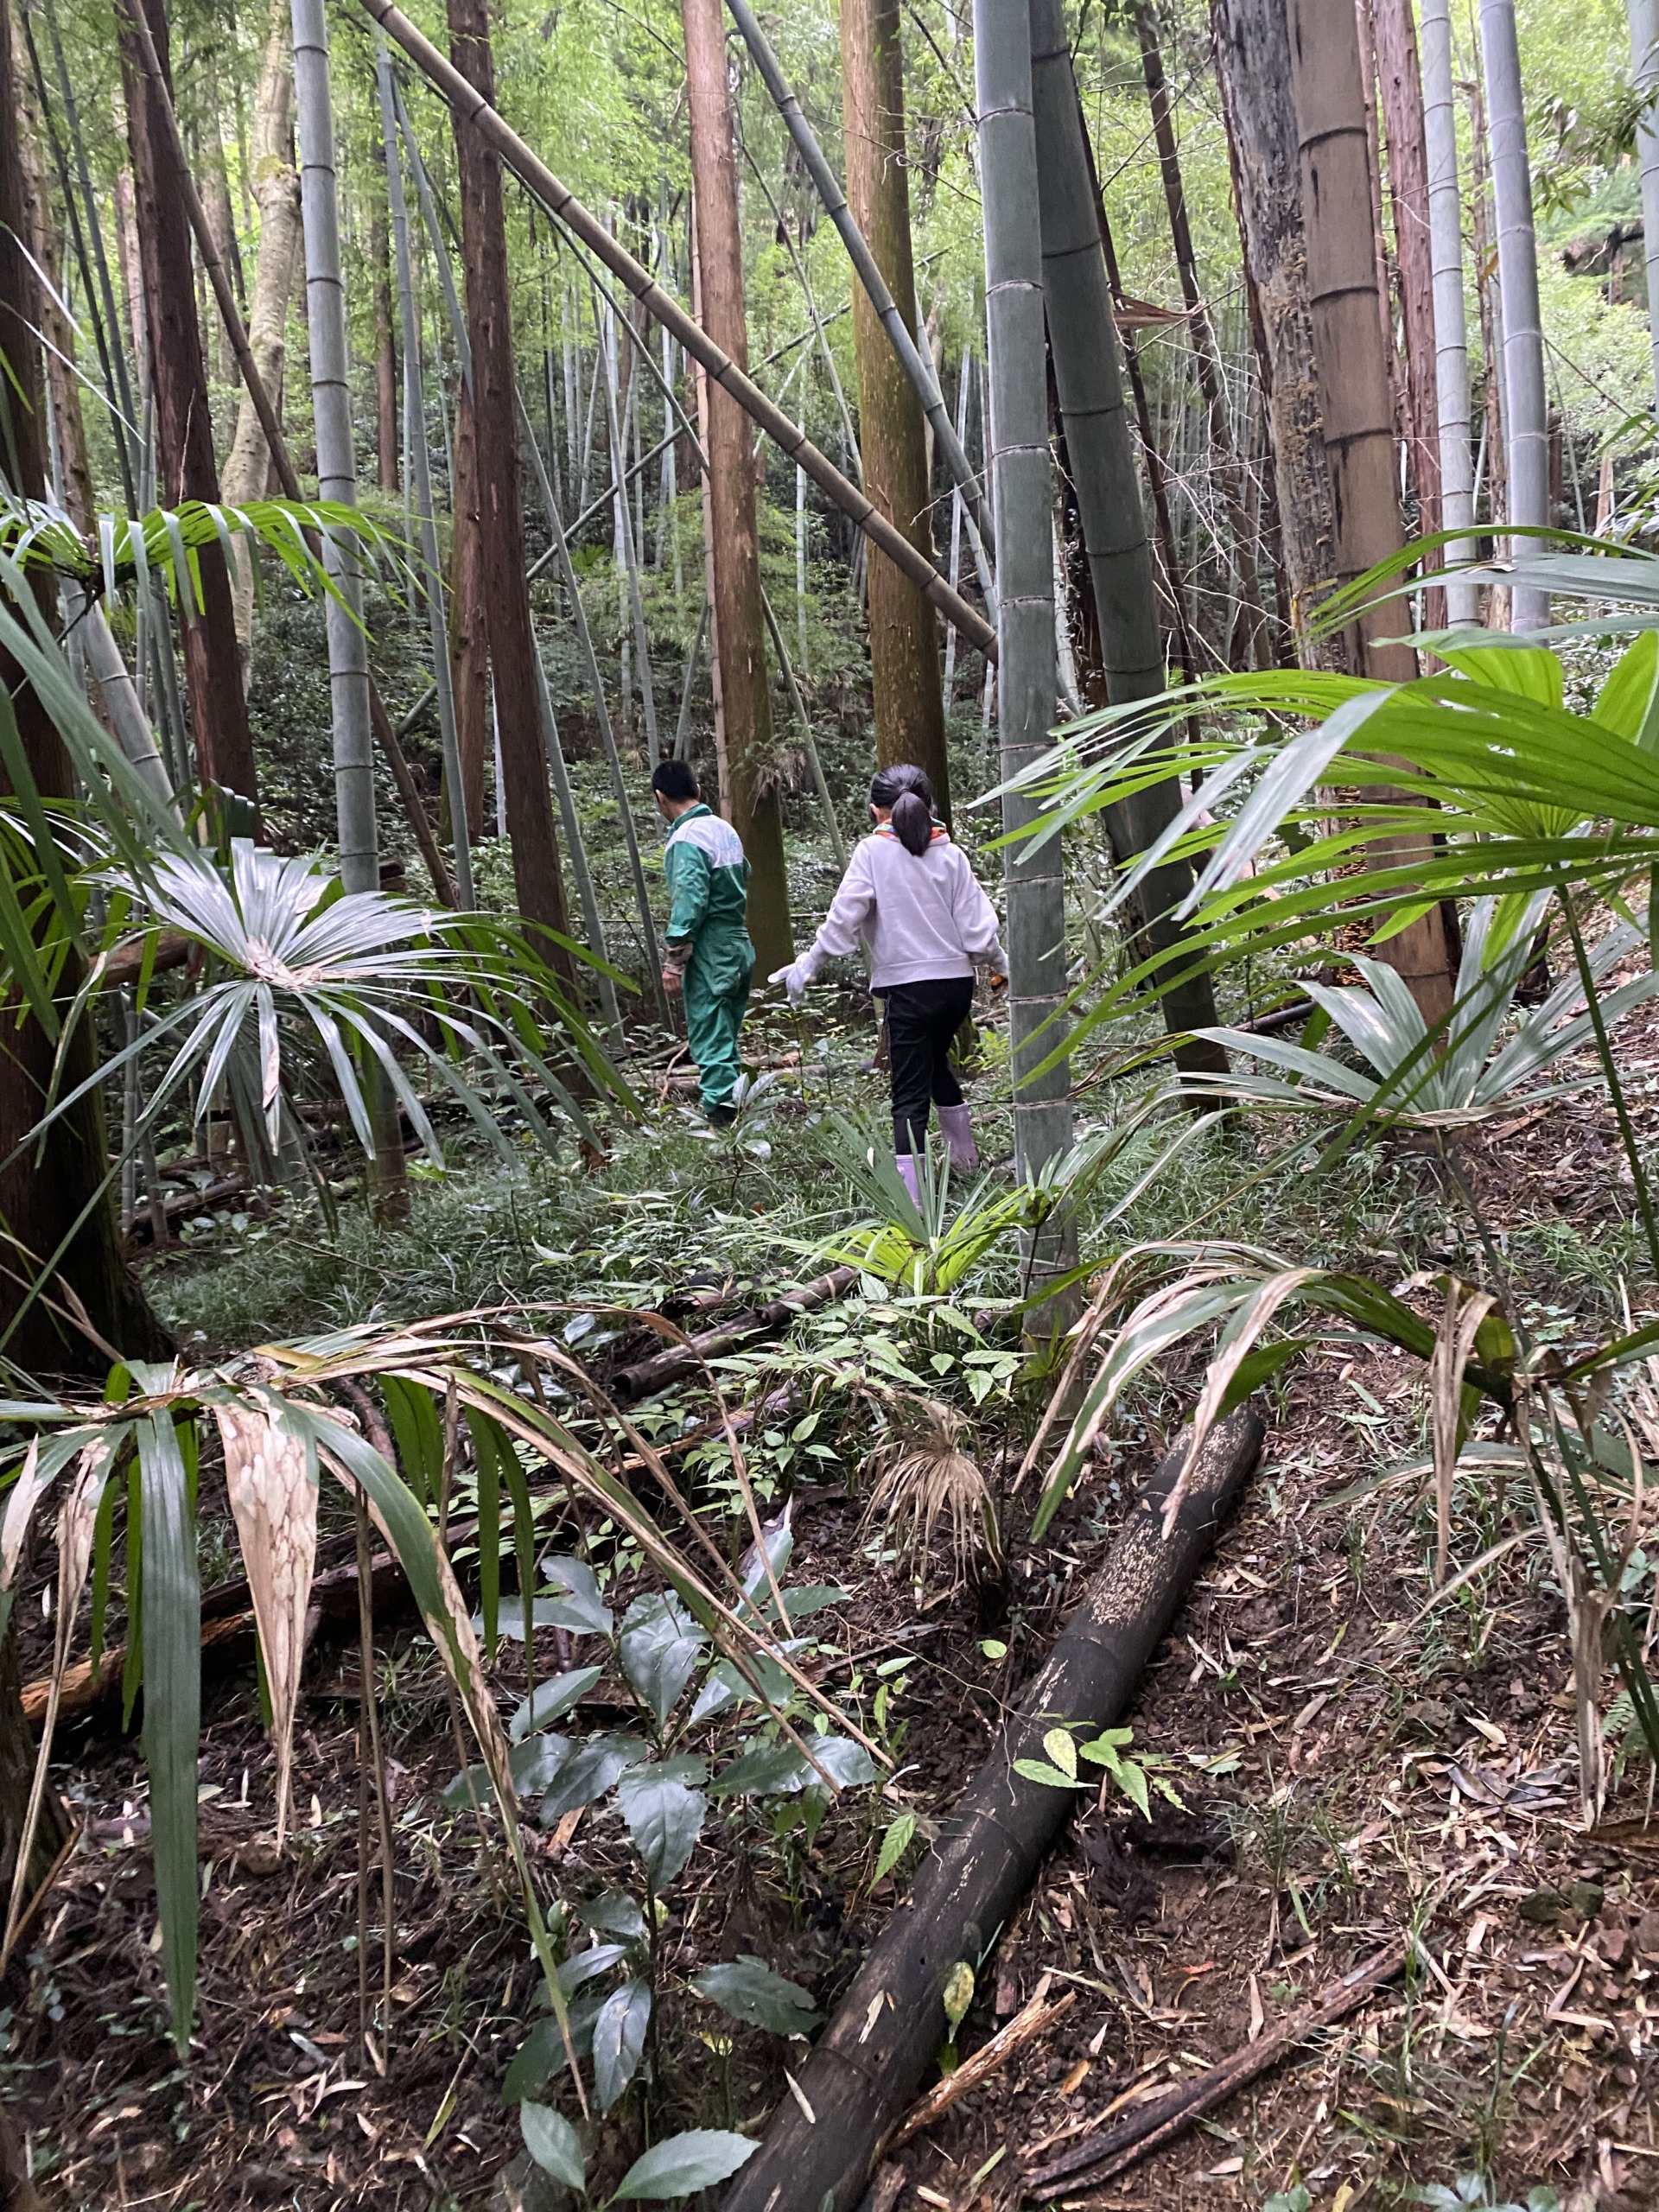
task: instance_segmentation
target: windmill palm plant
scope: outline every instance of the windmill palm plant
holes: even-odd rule
[[[1423,639],[1443,665],[1414,681],[1384,684],[1315,671],[1210,679],[1135,709],[1095,715],[1020,780],[1041,809],[1025,834],[1040,839],[1172,774],[1192,779],[1192,795],[1160,842],[1123,874],[1116,899],[1171,854],[1194,864],[1185,944],[1107,983],[1083,1021],[1094,1027],[1166,987],[1184,960],[1216,968],[1366,926],[1375,944],[1440,898],[1474,899],[1457,1006],[1436,1027],[1407,1017],[1375,963],[1362,962],[1363,991],[1311,987],[1321,1009],[1370,1063],[1370,1074],[1309,1051],[1231,1032],[1224,1039],[1280,1072],[1235,1081],[1266,1103],[1357,1109],[1332,1148],[1376,1110],[1445,1128],[1482,1116],[1499,1097],[1590,1041],[1611,1100],[1656,1282],[1659,1285],[1659,1220],[1610,1034],[1618,1015],[1656,988],[1649,974],[1601,998],[1599,981],[1654,935],[1653,883],[1659,879],[1659,561],[1572,550],[1529,556],[1540,589],[1605,603],[1548,638],[1634,633],[1583,712],[1568,708],[1563,662],[1535,631],[1524,644],[1467,631]],[[1087,1461],[1111,1409],[1138,1373],[1213,1340],[1194,1434],[1277,1368],[1332,1336],[1395,1344],[1427,1365],[1443,1586],[1453,1481],[1481,1398],[1497,1408],[1506,1452],[1525,1471],[1572,1624],[1586,1807],[1601,1789],[1595,1688],[1606,1630],[1649,1756],[1659,1762],[1659,1710],[1625,1586],[1625,1568],[1651,1517],[1643,1478],[1656,1442],[1637,1417],[1659,1329],[1650,1321],[1568,1362],[1533,1339],[1470,1192],[1460,1184],[1491,1259],[1491,1283],[1414,1282],[1435,1300],[1437,1319],[1371,1279],[1230,1245],[1143,1247],[1121,1256],[1101,1282],[1072,1353],[1081,1404],[1047,1466],[1036,1522],[1045,1527]],[[1573,976],[1495,1052],[1506,1006],[1546,912],[1571,949]],[[1376,596],[1400,591],[1421,545],[1359,581],[1324,611],[1334,628]],[[1592,948],[1588,937],[1594,909],[1611,909],[1616,925]],[[1435,845],[1421,849],[1424,807],[1434,808]],[[1418,841],[1403,865],[1392,842],[1414,830]]]
[[[1168,1126],[1173,1093],[1154,1091],[1109,1128],[1091,1133],[1012,1188],[994,1170],[979,1177],[960,1197],[951,1191],[950,1161],[930,1136],[913,1198],[893,1164],[892,1150],[872,1120],[834,1119],[828,1124],[833,1156],[847,1178],[859,1216],[812,1249],[820,1259],[856,1266],[872,1276],[916,1296],[949,1296],[976,1266],[1014,1232],[1033,1234],[1063,1210],[1074,1211],[1116,1174],[1125,1186],[1091,1218],[1096,1231],[1121,1221],[1181,1152],[1222,1116],[1182,1115],[1166,1142],[1149,1145],[1148,1138],[1160,1123]],[[1043,1298],[1054,1295],[1054,1285],[1044,1285]]]
[[[1593,1025],[1577,973],[1570,975],[1503,1036],[1518,987],[1535,956],[1535,930],[1548,901],[1541,894],[1531,900],[1510,944],[1488,966],[1487,943],[1498,908],[1491,898],[1476,901],[1465,918],[1456,1002],[1449,1021],[1433,1032],[1396,971],[1381,962],[1357,957],[1361,985],[1335,988],[1311,979],[1304,987],[1318,1009],[1300,1044],[1223,1027],[1198,1033],[1236,1054],[1254,1058],[1276,1074],[1234,1073],[1222,1082],[1188,1087],[1225,1091],[1261,1107],[1363,1113],[1402,1127],[1446,1131],[1471,1126],[1513,1108],[1520,1093],[1529,1104],[1585,1085],[1592,1075],[1538,1089],[1536,1079],[1593,1040]],[[1643,933],[1630,924],[1618,924],[1588,950],[1589,968],[1597,984],[1640,950]],[[1649,969],[1600,999],[1599,1019],[1609,1033],[1621,1017],[1659,990],[1659,975]],[[1337,1031],[1365,1065],[1357,1066],[1313,1048],[1315,1028]]]
[[[255,508],[157,511],[132,524],[104,518],[98,552],[55,512],[13,506],[0,520],[11,550],[0,552],[0,639],[61,739],[76,775],[75,801],[41,795],[10,698],[0,695],[0,759],[12,797],[0,824],[0,977],[55,1047],[52,1096],[17,1154],[133,1063],[159,1064],[141,1112],[128,1118],[124,1145],[41,1264],[14,1328],[131,1155],[191,1088],[198,1124],[220,1096],[229,1100],[251,1160],[298,1174],[306,1161],[298,1096],[309,1066],[325,1068],[365,1156],[375,1158],[372,1076],[384,1080],[429,1154],[439,1157],[438,1140],[413,1074],[448,1096],[506,1158],[499,1109],[511,1109],[540,1143],[554,1145],[556,1122],[592,1135],[573,1090],[632,1100],[541,946],[507,917],[437,912],[376,891],[345,894],[335,874],[313,856],[282,857],[243,838],[217,851],[196,842],[174,808],[133,766],[92,714],[29,585],[32,570],[75,574],[91,590],[165,565],[172,589],[188,601],[194,554],[212,538],[243,528],[275,549],[307,589],[335,589],[305,537],[315,524],[359,531],[370,550],[391,543],[352,509],[270,500]],[[71,1055],[112,974],[137,979],[134,1033],[108,1053]],[[158,978],[156,956],[168,944],[188,956],[184,989]]]

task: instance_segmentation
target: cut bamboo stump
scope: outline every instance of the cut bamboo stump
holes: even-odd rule
[[[1163,1507],[1180,1478],[1186,1446],[1179,1440],[1135,1504],[1113,1551],[918,1872],[911,1897],[893,1916],[800,2075],[801,2095],[783,2100],[759,2151],[734,2180],[722,2212],[848,2212],[857,2204],[878,2145],[905,2112],[947,2035],[942,1990],[958,1961],[976,1966],[1014,1916],[1076,1801],[1076,1793],[1029,1782],[1014,1771],[1018,1760],[1042,1758],[1042,1736],[1060,1721],[1110,1726],[1123,1710],[1260,1452],[1263,1426],[1247,1408],[1218,1425],[1203,1448],[1167,1541],[1160,1534]]]

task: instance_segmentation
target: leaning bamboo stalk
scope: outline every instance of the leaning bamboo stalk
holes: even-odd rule
[[[1098,201],[1062,13],[1056,0],[1030,0],[1044,296],[1053,371],[1095,600],[1109,698],[1114,706],[1157,696],[1166,678],[1151,556],[1123,397],[1117,338],[1098,219]],[[1149,849],[1180,810],[1179,785],[1173,779],[1150,786],[1112,814],[1108,825],[1119,860]],[[1160,868],[1147,882],[1141,909],[1145,951],[1177,957],[1182,931],[1170,918],[1192,887],[1190,866],[1177,861]],[[1167,1029],[1179,1037],[1215,1025],[1214,990],[1207,973],[1183,974],[1163,995]],[[1226,1073],[1226,1058],[1219,1047],[1190,1039],[1177,1046],[1178,1063],[1191,1072]]]
[[[595,255],[702,367],[833,500],[879,549],[917,583],[940,612],[988,658],[995,658],[997,637],[990,624],[954,592],[931,561],[916,549],[768,397],[563,183],[391,0],[360,0],[366,12],[380,22],[462,120],[469,123],[563,227]]]
[[[946,2035],[943,1988],[961,1961],[975,1967],[1016,1911],[1077,1800],[1074,1792],[1025,1778],[1018,1763],[1044,1760],[1043,1736],[1062,1721],[1109,1726],[1126,1706],[1258,1454],[1263,1429],[1252,1413],[1241,1409],[1205,1442],[1170,1537],[1161,1535],[1162,1507],[1181,1478],[1186,1447],[1179,1441],[1130,1511],[1112,1553],[917,1872],[910,1899],[879,1939],[799,2076],[801,2101],[786,2098],[725,2200],[722,2212],[781,2212],[784,2205],[846,2212],[857,2202],[871,2158],[887,2128],[905,2113],[916,2087]]]
[[[700,660],[710,620],[710,603],[706,591],[702,596],[699,620],[687,652],[682,686],[682,692],[672,757],[681,761],[688,758],[690,709]]]
[[[986,599],[994,594],[988,560],[995,548],[990,503],[957,438],[931,362],[912,337],[842,190],[761,29],[747,0],[727,0],[728,6],[885,332],[906,378],[917,393],[954,484],[962,492]]]

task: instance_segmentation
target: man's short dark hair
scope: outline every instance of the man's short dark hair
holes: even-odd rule
[[[666,760],[659,763],[652,772],[651,785],[652,791],[672,803],[696,800],[700,795],[699,782],[690,764],[680,760]]]

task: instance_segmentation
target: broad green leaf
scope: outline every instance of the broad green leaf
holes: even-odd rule
[[[654,1889],[660,1892],[675,1879],[686,1865],[701,1832],[708,1810],[708,1798],[690,1783],[703,1779],[707,1768],[702,1760],[681,1758],[632,1768],[621,1776],[617,1786],[619,1805]]]
[[[676,2201],[725,2181],[749,2158],[756,2146],[753,2140],[728,2131],[699,2129],[670,2137],[645,2153],[629,2168],[614,2194],[617,2200]]]
[[[1077,1777],[1077,1748],[1075,1740],[1067,1729],[1057,1727],[1046,1732],[1043,1740],[1043,1748],[1052,1764],[1073,1781]]]
[[[593,2029],[593,2057],[594,2086],[601,2113],[608,2111],[626,2091],[638,2068],[643,2051],[652,2003],[650,1984],[641,1979],[627,1982],[607,1997],[598,2015]]]
[[[142,1505],[144,1602],[143,1612],[144,1701],[143,1744],[149,1778],[156,1883],[174,2035],[181,2054],[188,2049],[194,2009],[199,1894],[196,1855],[200,1677],[200,1601],[194,1524],[188,1506],[186,1464],[173,1417],[162,1411],[135,1424]]]
[[[607,1793],[627,1769],[649,1758],[649,1747],[642,1739],[619,1736],[607,1736],[588,1740],[566,1760],[540,1809],[539,1819],[547,1827],[563,1815],[594,1802]]]
[[[691,1978],[690,1986],[736,2018],[779,2036],[804,2037],[820,2018],[807,1991],[773,1972],[753,1955],[741,1955],[734,1962],[710,1966]]]
[[[791,1743],[753,1746],[720,1772],[709,1787],[712,1796],[793,1795],[809,1787],[823,1787],[819,1775]],[[875,1780],[877,1770],[863,1746],[847,1738],[809,1736],[804,1738],[823,1773],[837,1788],[858,1786]]]
[[[403,1474],[415,1492],[429,1506],[436,1503],[442,1468],[442,1427],[430,1392],[396,1375],[383,1376],[381,1386]]]
[[[652,1593],[633,1601],[624,1618],[619,1644],[619,1661],[630,1684],[662,1726],[677,1705],[707,1640],[671,1593]]]
[[[554,1592],[547,1616],[550,1624],[576,1633],[611,1636],[613,1625],[612,1611],[603,1604],[595,1576],[586,1561],[573,1556],[543,1558],[541,1572]]]
[[[556,2110],[526,2100],[520,2104],[520,2121],[525,2145],[537,2165],[564,2186],[580,2192],[585,2189],[586,2170],[580,2139],[574,2126]]]
[[[508,2067],[501,2091],[502,2103],[509,2107],[534,2096],[565,2064],[563,2040],[557,2021],[550,2017],[537,2020]]]
[[[1077,1782],[1075,1777],[1043,1762],[1031,1759],[1020,1759],[1014,1763],[1014,1771],[1024,1778],[1048,1787],[1069,1789],[1088,1786]]]
[[[624,1940],[637,1940],[645,1935],[646,1925],[644,1914],[635,1898],[620,1891],[609,1891],[575,1907],[577,1919],[591,1928]]]
[[[574,1708],[601,1677],[604,1667],[596,1665],[569,1670],[536,1686],[531,1694],[514,1712],[509,1726],[509,1739],[516,1744],[532,1732],[545,1729]]]

